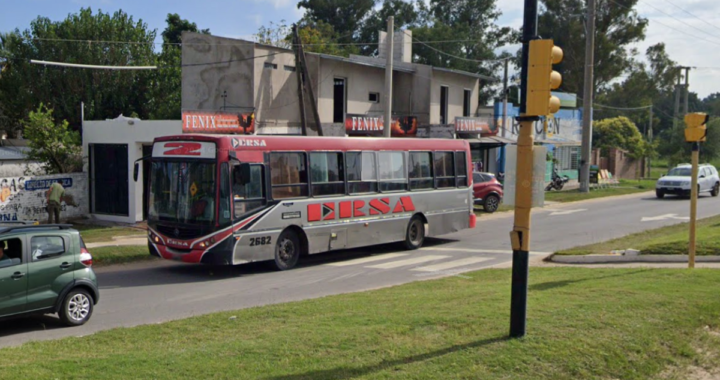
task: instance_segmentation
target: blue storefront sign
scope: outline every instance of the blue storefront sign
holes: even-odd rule
[[[62,186],[66,188],[72,187],[72,182],[73,184],[72,178],[57,178],[55,179],[33,180],[25,181],[25,190],[33,191],[34,190],[44,190],[49,189],[51,185],[55,182],[60,181]]]

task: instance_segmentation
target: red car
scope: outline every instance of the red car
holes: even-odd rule
[[[475,204],[482,204],[486,212],[491,213],[497,210],[502,200],[503,194],[503,185],[496,179],[495,174],[487,173],[473,172],[473,195]]]

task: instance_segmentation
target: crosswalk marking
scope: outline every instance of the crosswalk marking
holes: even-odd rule
[[[469,258],[461,259],[443,263],[432,265],[415,268],[411,269],[414,271],[420,271],[429,272],[440,271],[458,267],[468,265],[474,264],[486,261],[492,260],[492,258],[486,257],[471,257]]]
[[[447,247],[428,247],[419,249],[422,251],[438,251],[461,252],[476,253],[499,254],[511,254],[514,252],[511,250],[483,249],[456,248]],[[532,251],[529,255],[547,255],[551,254],[551,252]]]
[[[427,256],[417,257],[404,260],[394,261],[386,263],[367,266],[367,268],[388,269],[417,264],[425,262],[437,260],[449,257],[448,256],[438,255],[429,255]]]
[[[340,267],[361,264],[383,260],[390,259],[398,257],[407,256],[407,253],[390,253],[388,254],[378,255],[346,261],[339,262],[327,264],[325,265]]]

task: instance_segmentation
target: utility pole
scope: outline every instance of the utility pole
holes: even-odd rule
[[[223,112],[226,108],[226,104],[227,92],[228,91],[224,90],[222,95],[221,96],[223,99]]]
[[[296,45],[299,61],[296,61],[296,71],[302,68],[301,78],[302,84],[301,86],[309,91],[311,109],[315,119],[318,136],[323,136],[322,126],[319,114],[312,84],[308,82],[310,78],[305,57],[303,46],[296,27],[294,33],[297,45]]]
[[[307,136],[307,126],[304,93],[303,83],[302,76],[302,63],[299,56],[299,44],[300,46],[298,35],[297,26],[295,23],[293,26],[293,49],[295,53],[296,73],[298,88],[299,103],[301,120],[301,132],[303,136]]]
[[[689,111],[689,71],[692,67],[682,67],[685,71],[685,75],[684,94],[684,110],[683,115],[686,115]]]
[[[506,122],[507,114],[508,92],[508,72],[509,58],[504,59],[504,71],[503,94],[503,108],[501,124],[502,130],[502,137],[506,137]]]
[[[589,173],[592,144],[592,110],[594,87],[594,79],[593,75],[594,61],[594,45],[595,23],[595,0],[587,0],[586,40],[585,55],[584,89],[583,106],[583,120],[580,177],[580,192],[589,193],[589,181],[590,177]]]
[[[675,87],[675,100],[674,104],[673,125],[673,129],[675,130],[677,126],[679,115],[680,95],[681,77],[680,70],[678,70],[677,77],[677,83]]]
[[[651,104],[649,108],[649,116],[648,129],[648,133],[647,137],[650,144],[652,144],[653,138],[653,105]],[[648,166],[648,177],[650,177],[652,168],[651,162],[651,158],[648,156],[647,160]]]
[[[389,15],[387,22],[387,30],[385,46],[386,48],[386,62],[385,85],[385,106],[383,126],[383,137],[391,137],[392,111],[392,80],[394,46],[394,17]]]

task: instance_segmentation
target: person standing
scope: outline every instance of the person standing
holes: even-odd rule
[[[60,207],[61,201],[65,194],[65,190],[61,184],[61,180],[56,180],[50,187],[47,192],[47,198],[48,224],[53,224],[53,216],[54,214],[55,223],[60,224]]]

